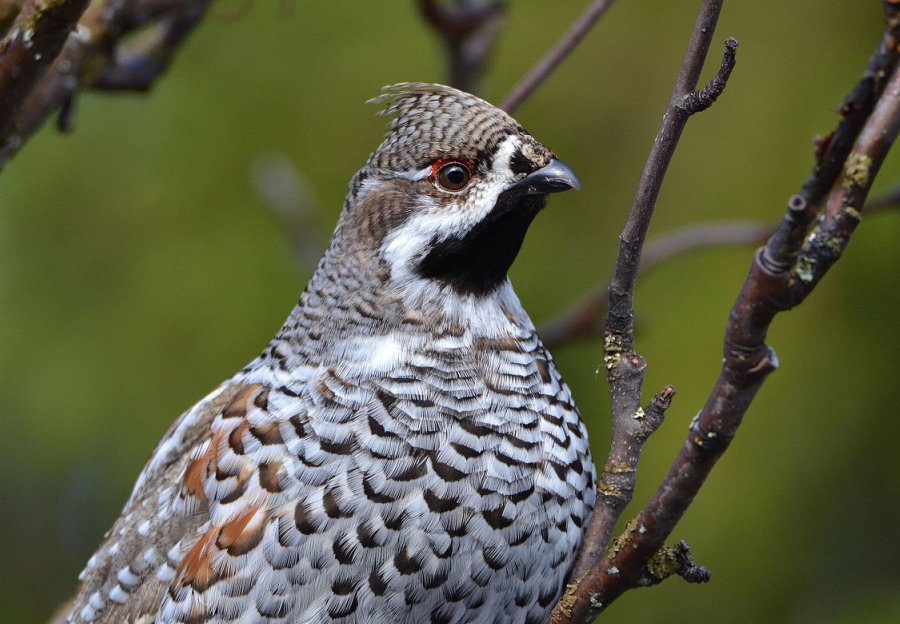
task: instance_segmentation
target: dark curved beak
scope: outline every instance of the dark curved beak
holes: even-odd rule
[[[548,165],[529,174],[506,190],[519,189],[524,190],[526,194],[546,194],[559,192],[571,189],[580,190],[580,182],[570,167],[558,160],[552,159]]]

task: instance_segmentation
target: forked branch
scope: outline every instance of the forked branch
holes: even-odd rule
[[[633,205],[621,237],[614,275],[610,286],[604,342],[604,362],[611,393],[612,427],[610,450],[600,476],[594,513],[571,577],[574,581],[551,615],[550,622],[554,624],[591,622],[601,609],[591,599],[597,588],[599,563],[603,561],[615,526],[633,495],[637,467],[646,438],[660,425],[675,389],[668,387],[654,398],[660,417],[650,424],[645,421],[647,411],[641,405],[646,362],[634,349],[634,291],[645,239],[665,175],[687,121],[692,115],[709,107],[722,92],[734,67],[737,42],[733,39],[727,40],[721,67],[711,82],[699,90],[695,89],[712,40],[723,0],[705,0],[702,4],[671,99],[642,174]]]
[[[887,29],[881,46],[874,56],[865,75],[846,100],[843,120],[819,153],[819,161],[801,191],[791,199],[779,229],[755,255],[747,280],[731,312],[726,332],[723,370],[706,403],[693,422],[682,449],[656,493],[625,534],[618,539],[609,555],[592,568],[572,592],[575,599],[571,622],[586,613],[588,618],[598,614],[628,589],[643,586],[654,557],[686,511],[715,464],[733,438],[753,398],[769,374],[777,368],[777,358],[765,342],[769,326],[778,313],[801,304],[844,251],[858,223],[873,180],[900,131],[900,74],[897,70],[896,40],[900,32],[900,3],[883,0]],[[825,207],[824,199],[831,188],[835,188]]]

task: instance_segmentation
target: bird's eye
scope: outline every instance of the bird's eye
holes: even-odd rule
[[[437,161],[434,165],[434,178],[437,183],[442,188],[449,191],[459,191],[466,187],[471,180],[472,174],[470,167],[465,163],[456,161],[446,162]]]

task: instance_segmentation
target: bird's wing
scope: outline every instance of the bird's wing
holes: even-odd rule
[[[152,622],[164,594],[174,576],[179,559],[178,546],[186,538],[191,539],[199,527],[210,520],[206,500],[191,489],[198,466],[193,449],[202,449],[213,438],[212,427],[216,419],[247,397],[255,388],[243,384],[225,383],[180,417],[168,431],[147,462],[123,511],[80,576],[82,583],[67,612],[58,611],[51,623],[141,624]]]
[[[278,520],[285,518],[287,459],[284,437],[290,429],[295,437],[295,429],[307,415],[304,403],[295,395],[278,392],[279,400],[270,406],[270,387],[256,383],[245,385],[212,421],[210,438],[194,448],[178,485],[178,499],[189,507],[201,506],[207,510],[207,520],[195,528],[192,535],[181,542],[168,587],[159,604],[155,622],[199,622],[231,620],[251,603],[248,596],[267,563],[260,545],[265,535],[270,546],[281,532]],[[288,515],[293,522],[292,510]]]

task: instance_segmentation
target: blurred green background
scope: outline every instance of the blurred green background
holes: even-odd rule
[[[41,623],[75,588],[77,574],[121,508],[145,459],[173,418],[258,353],[284,320],[308,278],[282,222],[254,181],[263,163],[288,163],[302,173],[317,201],[325,239],[337,216],[349,180],[381,138],[384,124],[364,102],[386,84],[409,80],[441,81],[446,74],[441,46],[421,22],[413,2],[294,2],[291,15],[260,1],[238,19],[228,19],[243,3],[220,1],[151,95],[145,97],[85,95],[79,100],[77,130],[69,137],[45,128],[0,176],[0,424],[0,622]],[[900,463],[897,401],[900,213],[868,217],[841,262],[802,308],[778,318],[769,337],[783,364],[754,402],[742,430],[673,537],[689,540],[699,562],[714,571],[712,584],[693,587],[676,580],[625,595],[603,618],[610,622],[895,623],[900,621]],[[748,218],[774,222],[812,164],[812,136],[832,129],[841,98],[860,74],[881,33],[880,7],[875,0],[726,3],[707,72],[710,76],[727,35],[741,40],[737,69],[721,102],[689,124],[660,199],[650,236],[703,220]],[[699,2],[621,0],[575,53],[516,116],[578,172],[585,190],[556,197],[533,227],[511,277],[536,322],[552,316],[609,274],[617,241],[641,168],[668,99]],[[750,262],[750,248],[694,253],[648,275],[638,283],[639,349],[649,360],[648,393],[672,382],[679,392],[667,422],[647,445],[632,516],[657,486],[718,374],[724,322]],[[585,3],[515,0],[481,95],[498,102],[573,21]],[[603,458],[608,438],[608,401],[598,340],[555,351],[587,421],[596,455]],[[881,172],[881,190],[900,175],[896,153]]]

